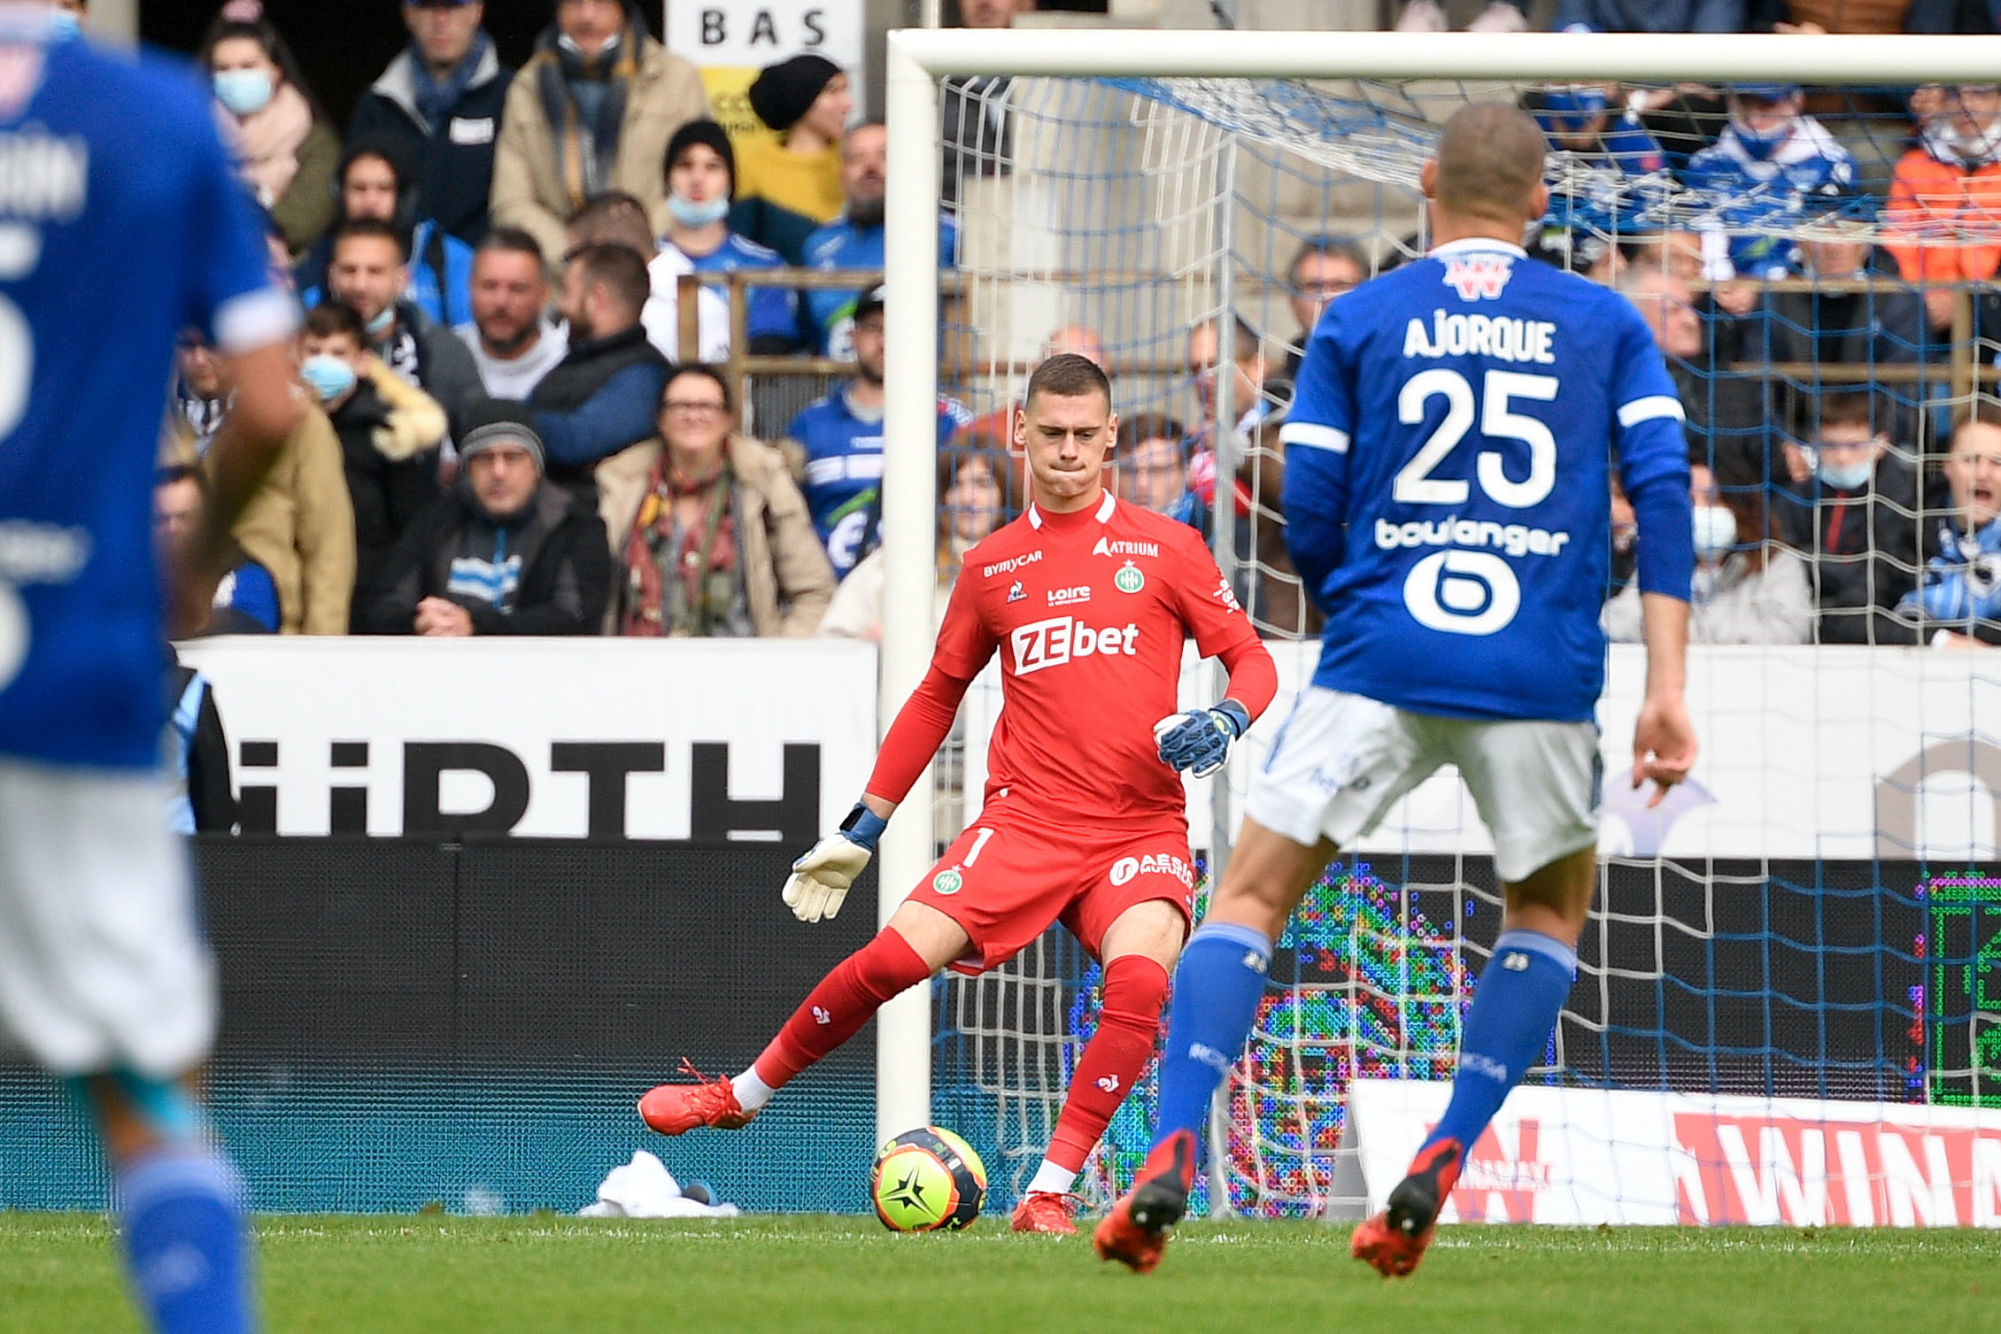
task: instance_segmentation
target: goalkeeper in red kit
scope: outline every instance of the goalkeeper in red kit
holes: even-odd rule
[[[824,977],[750,1067],[736,1077],[654,1087],[638,1104],[643,1120],[661,1134],[745,1126],[778,1089],[854,1035],[887,1000],[947,967],[973,974],[1000,965],[1059,921],[1104,965],[1099,1025],[1081,1055],[1046,1156],[1012,1219],[1015,1231],[1073,1232],[1074,1179],[1152,1053],[1171,968],[1189,929],[1194,891],[1181,771],[1210,774],[1276,693],[1276,669],[1194,528],[1116,500],[1103,476],[1117,427],[1107,378],[1091,360],[1065,353],[1043,362],[1031,376],[1015,433],[1031,474],[1028,511],[965,553],[927,675],[891,725],[862,798],[841,827],[796,862],[782,898],[803,921],[833,917],[893,812],[947,735],[967,686],[998,652],[1004,702],[991,739],[985,806],[874,938]],[[1186,638],[1229,669],[1227,696],[1212,708],[1175,712]]]

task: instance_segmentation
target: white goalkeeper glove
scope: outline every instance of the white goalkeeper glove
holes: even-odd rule
[[[811,922],[835,918],[853,882],[867,866],[887,821],[858,802],[838,831],[821,839],[812,849],[793,863],[793,872],[786,883],[781,897],[800,921]]]

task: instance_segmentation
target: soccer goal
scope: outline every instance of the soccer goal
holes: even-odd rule
[[[1552,152],[1539,256],[1622,284],[1666,323],[1693,306],[1698,340],[1672,352],[1699,462],[1774,535],[1736,547],[1800,581],[1815,557],[1817,445],[1844,400],[1913,480],[1867,522],[1904,525],[1838,570],[1915,586],[1950,493],[1940,468],[1953,410],[1989,387],[2001,325],[1950,263],[1998,220],[1897,211],[1887,202],[1915,124],[1947,134],[1931,85],[1991,84],[2001,53],[1989,39],[1103,31],[902,31],[889,34],[888,368],[882,717],[905,699],[927,664],[939,557],[934,397],[951,393],[996,430],[1051,335],[1082,324],[1101,338],[1121,415],[1195,442],[1170,484],[1207,488],[1212,545],[1279,657],[1283,691],[1226,778],[1190,787],[1192,838],[1212,877],[1223,865],[1249,770],[1313,664],[1316,626],[1283,559],[1275,432],[1299,330],[1292,297],[1325,294],[1425,250],[1418,172],[1445,117],[1472,98],[1519,101],[1577,144]],[[1828,645],[1804,622],[1747,635],[1790,642],[1695,648],[1689,698],[1705,750],[1692,782],[1655,811],[1621,785],[1643,665],[1637,646],[1613,645],[1601,718],[1608,783],[1600,894],[1575,991],[1547,1055],[1470,1156],[1448,1220],[2001,1224],[2001,751],[1991,739],[2001,673],[1987,654],[1912,647],[1875,619]],[[1354,1215],[1378,1205],[1446,1096],[1461,1015],[1497,930],[1500,904],[1485,831],[1450,773],[1420,788],[1315,888],[1281,943],[1250,1050],[1217,1102],[1206,1208],[1261,1216]],[[1007,970],[904,997],[882,1013],[877,1113],[884,1137],[933,1119],[963,1132],[985,1155],[1003,1204],[1034,1169],[1091,1021],[1096,971],[1068,940],[1052,934]],[[1698,155],[1725,127],[1733,87],[1785,104],[1790,87],[1853,172],[1782,195],[1702,173]],[[1150,1086],[1123,1107],[1094,1166],[1090,1194],[1121,1190],[1144,1151]],[[967,701],[964,769],[936,788],[974,811],[998,686],[984,680]],[[883,917],[934,856],[931,828],[905,820],[882,842]],[[956,223],[957,259],[940,274],[939,201]],[[1191,666],[1186,698],[1207,699],[1216,681]],[[1642,137],[1605,145],[1630,114]],[[1896,247],[1933,246],[1903,271]]]

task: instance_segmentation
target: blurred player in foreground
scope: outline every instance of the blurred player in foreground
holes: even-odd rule
[[[1253,780],[1242,827],[1210,910],[1180,963],[1162,1066],[1159,1127],[1136,1185],[1096,1230],[1098,1254],[1150,1271],[1184,1210],[1213,1091],[1243,1046],[1265,984],[1264,968],[1293,909],[1336,852],[1373,829],[1391,805],[1443,764],[1457,765],[1492,836],[1507,909],[1467,1018],[1450,1103],[1381,1213],[1355,1230],[1352,1252],[1390,1276],[1415,1268],[1470,1148],[1546,1043],[1575,977],[1576,949],[1594,890],[1601,775],[1595,705],[1603,684],[1604,641],[1598,622],[1610,551],[1608,454],[1638,517],[1648,674],[1634,736],[1632,781],[1668,786],[1686,777],[1697,747],[1682,698],[1693,539],[1682,409],[1646,325],[1618,294],[1526,258],[1518,242],[1545,207],[1542,137],[1529,117],[1504,103],[1473,103],[1450,118],[1422,175],[1435,245],[1429,255],[1328,305],[1309,342],[1286,426],[1285,531],[1296,570],[1328,618],[1320,664]]]
[[[735,1078],[657,1087],[640,1101],[641,1117],[661,1134],[746,1125],[777,1089],[847,1040],[889,999],[948,966],[975,974],[1004,963],[1058,920],[1104,965],[1099,1026],[1083,1051],[1047,1153],[1012,1221],[1016,1231],[1073,1232],[1073,1180],[1152,1053],[1169,974],[1187,932],[1194,891],[1181,770],[1210,774],[1276,692],[1275,667],[1193,528],[1114,499],[1102,474],[1118,427],[1105,374],[1085,357],[1064,353],[1042,363],[1031,376],[1015,440],[1028,458],[1033,499],[1026,513],[966,552],[927,675],[889,728],[863,796],[842,826],[796,862],[782,897],[803,921],[832,917],[870,857],[887,820],[947,735],[963,694],[991,656],[1001,654],[1003,706],[992,737],[984,808],[872,941],[823,979],[752,1066]],[[1231,672],[1226,698],[1214,707],[1175,713],[1184,640],[1189,637]]]
[[[144,57],[113,56],[62,33],[45,4],[0,4],[0,442],[0,1028],[88,1099],[114,1166],[121,1246],[138,1302],[154,1329],[180,1334],[254,1327],[239,1181],[210,1141],[190,1080],[216,1033],[215,967],[199,929],[185,850],[169,832],[159,742],[166,714],[161,583],[150,529],[154,463],[177,334],[193,325],[234,358],[235,403],[210,452],[216,503],[192,568],[178,571],[174,606],[198,625],[227,547],[226,532],[298,416],[289,355],[296,309],[269,279],[262,231],[219,141],[208,103],[186,70]]]

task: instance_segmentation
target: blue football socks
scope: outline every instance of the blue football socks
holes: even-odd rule
[[[1507,1095],[1543,1053],[1576,976],[1575,948],[1547,935],[1529,930],[1510,930],[1498,937],[1490,962],[1480,976],[1463,1029],[1459,1061],[1449,1105],[1422,1147],[1450,1137],[1469,1151],[1500,1108]]]
[[[1195,931],[1181,955],[1169,1008],[1166,1045],[1159,1069],[1160,1102],[1154,1141],[1157,1145],[1181,1129],[1193,1132],[1198,1143],[1205,1142],[1210,1105],[1216,1088],[1244,1048],[1265,988],[1273,942],[1251,927],[1225,923],[1205,923]]]
[[[117,1184],[122,1221],[124,1255],[136,1297],[152,1328],[164,1334],[247,1334],[256,1327],[250,1291],[250,1269],[238,1178],[226,1160],[208,1148],[190,1144],[146,1153],[120,1171]]]

